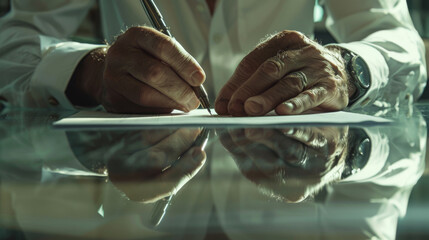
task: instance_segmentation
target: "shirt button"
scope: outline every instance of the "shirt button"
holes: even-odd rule
[[[213,42],[217,44],[219,44],[222,40],[223,37],[222,34],[216,33],[218,34],[214,34],[213,37]]]
[[[53,97],[50,97],[48,100],[49,104],[53,106],[58,106],[59,104],[58,100]]]

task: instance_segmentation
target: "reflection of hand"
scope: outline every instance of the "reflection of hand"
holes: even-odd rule
[[[310,110],[326,111],[339,110],[347,106],[349,97],[354,93],[353,85],[349,84],[344,62],[338,49],[333,47],[323,47],[300,33],[292,31],[284,31],[263,42],[244,58],[231,78],[221,91],[216,100],[215,108],[217,113],[224,115],[242,116],[249,115],[264,115],[274,109],[279,115],[298,114]]]
[[[279,129],[236,129],[230,130],[221,134],[221,140],[224,147],[232,153],[242,173],[249,179],[264,189],[265,192],[269,191],[271,196],[274,196],[283,200],[295,202],[300,201],[316,191],[325,184],[340,177],[342,168],[346,154],[348,129],[329,127],[323,128],[301,128]]]
[[[153,202],[170,195],[174,194],[178,191],[199,172],[205,161],[206,156],[201,146],[197,146],[191,147],[200,133],[200,129],[180,129],[176,131],[164,130],[156,130],[143,131],[144,135],[143,142],[134,142],[123,146],[124,148],[109,157],[107,165],[109,178],[116,187],[122,191],[132,200],[144,202]]]
[[[90,102],[103,105],[108,111],[115,112],[140,113],[170,113],[174,108],[188,112],[198,107],[199,101],[192,88],[201,85],[205,79],[205,73],[194,58],[188,54],[177,41],[151,28],[145,27],[133,27],[128,30],[117,39],[113,45],[107,49],[96,49],[82,60],[75,72],[72,81],[67,90],[67,94],[76,105],[86,105]]]

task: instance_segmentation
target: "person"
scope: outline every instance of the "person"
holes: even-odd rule
[[[139,0],[115,1],[109,0],[99,1],[103,34],[107,41],[106,45],[85,44],[67,40],[76,30],[95,1],[61,0],[11,0],[11,11],[0,20],[0,68],[2,73],[0,96],[12,106],[25,107],[46,107],[67,108],[103,106],[107,111],[127,113],[170,113],[174,108],[188,112],[198,107],[199,102],[191,87],[204,84],[208,91],[217,113],[222,115],[245,116],[263,115],[273,110],[280,114],[298,114],[309,111],[330,111],[374,105],[386,107],[395,106],[402,101],[417,99],[425,87],[426,75],[423,43],[412,23],[405,0],[329,0],[321,1],[327,12],[327,27],[339,43],[323,46],[312,39],[314,26],[313,18],[314,0],[274,0],[267,2],[252,0],[192,0],[180,1],[160,0],[156,1],[175,39],[166,36],[151,27]]]

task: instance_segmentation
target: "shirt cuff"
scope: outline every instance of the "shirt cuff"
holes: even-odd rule
[[[49,46],[42,50],[42,59],[36,68],[30,83],[30,86],[32,94],[33,105],[40,107],[55,107],[69,109],[74,109],[74,107],[65,95],[65,91],[77,65],[90,51],[97,48],[104,47],[104,45],[85,44],[74,42],[62,42]]]
[[[370,87],[364,96],[363,96],[350,106],[348,107],[351,109],[363,107],[368,105],[374,102],[379,98],[381,93],[380,89],[384,88],[388,81],[389,70],[385,60],[383,56],[376,48],[372,46],[368,43],[362,42],[351,42],[353,43],[336,44],[332,44],[351,51],[359,55],[366,63],[369,69],[371,76],[371,83]]]

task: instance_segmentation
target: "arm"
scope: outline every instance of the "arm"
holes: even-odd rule
[[[64,93],[69,81],[76,67],[82,58],[91,50],[101,46],[66,41],[76,30],[92,5],[95,1],[37,0],[12,0],[11,5],[11,11],[0,20],[0,71],[2,75],[0,82],[0,96],[8,101],[12,107],[46,107],[59,105],[64,108],[73,108]]]
[[[426,84],[425,53],[423,42],[414,27],[408,11],[406,0],[364,0],[360,1],[326,0],[322,2],[326,8],[328,14],[327,27],[336,39],[343,44],[337,44],[358,54],[368,63],[371,74],[372,83],[368,92],[353,105],[357,107],[375,102],[384,106],[391,106],[412,98],[417,101]]]

